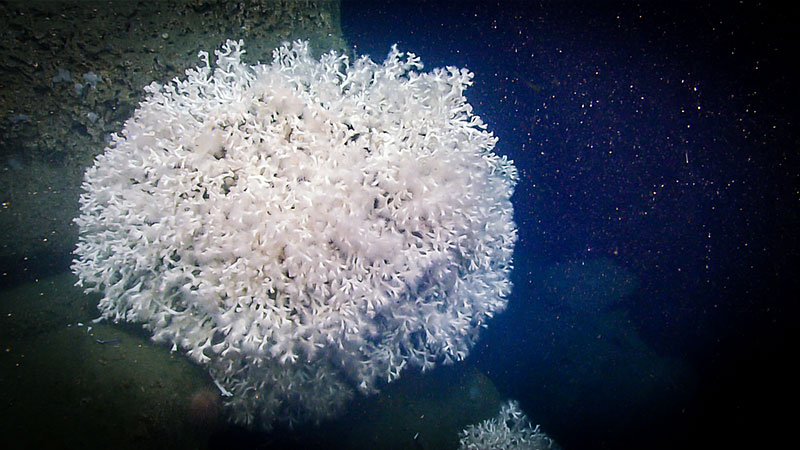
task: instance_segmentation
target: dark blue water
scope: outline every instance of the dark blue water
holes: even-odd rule
[[[358,52],[380,61],[393,43],[420,56],[428,69],[450,64],[473,70],[476,84],[466,93],[473,107],[500,139],[497,151],[513,159],[522,175],[513,199],[521,238],[515,255],[514,290],[508,311],[491,323],[471,360],[493,379],[505,396],[519,399],[526,412],[567,448],[656,448],[767,445],[788,434],[791,422],[776,410],[797,400],[797,389],[787,371],[795,351],[792,328],[797,313],[795,268],[798,261],[798,108],[797,69],[791,67],[798,45],[797,12],[750,2],[644,2],[343,2],[343,31]]]

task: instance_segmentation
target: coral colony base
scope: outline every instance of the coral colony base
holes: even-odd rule
[[[186,71],[186,79],[146,86],[147,97],[85,175],[78,219],[80,236],[72,268],[82,286],[104,294],[98,305],[104,319],[141,322],[158,342],[165,342],[207,367],[223,394],[233,422],[268,428],[276,419],[317,420],[335,414],[357,390],[367,393],[399,377],[405,367],[429,368],[465,358],[487,320],[505,308],[516,230],[510,198],[518,175],[511,161],[492,153],[496,140],[462,95],[473,77],[468,70],[449,67],[422,73],[419,57],[393,48],[382,65],[362,56],[353,62],[334,51],[312,60],[306,41],[285,44],[274,51],[271,64],[243,65],[243,42],[228,41],[217,52],[213,67],[206,52],[200,52],[201,66]]]

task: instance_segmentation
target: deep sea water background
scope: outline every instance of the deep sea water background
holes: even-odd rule
[[[503,395],[520,398],[523,408],[566,448],[672,448],[676,445],[739,448],[776,442],[790,433],[791,421],[778,411],[799,399],[788,366],[795,351],[796,287],[798,208],[798,98],[796,58],[798,44],[797,9],[746,2],[409,2],[344,2],[343,32],[359,51],[379,58],[392,43],[419,55],[428,68],[452,63],[475,71],[475,85],[466,96],[500,139],[498,151],[513,158],[522,175],[514,200],[521,239],[516,254],[515,288],[508,311],[490,326],[473,359],[501,387]]]

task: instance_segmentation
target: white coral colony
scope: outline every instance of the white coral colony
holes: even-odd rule
[[[496,141],[462,95],[473,74],[453,67],[424,72],[417,56],[392,49],[383,65],[363,57],[350,64],[348,57],[331,52],[314,61],[305,42],[287,43],[274,51],[272,64],[244,65],[242,42],[227,41],[212,68],[207,53],[201,51],[202,66],[186,71],[187,79],[147,86],[147,97],[86,174],[78,219],[80,237],[72,269],[87,290],[104,293],[98,307],[106,319],[142,322],[156,340],[185,351],[191,359],[206,366],[226,397],[232,419],[239,423],[268,427],[278,416],[294,420],[317,420],[332,414],[352,396],[354,386],[367,393],[397,378],[406,367],[431,368],[438,363],[465,359],[486,320],[504,309],[510,289],[509,274],[516,231],[510,199],[517,177],[513,163],[492,153]]]

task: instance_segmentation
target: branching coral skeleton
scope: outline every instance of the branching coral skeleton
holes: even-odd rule
[[[336,413],[357,389],[368,394],[411,367],[427,370],[441,363],[464,359],[487,321],[506,307],[516,230],[510,198],[518,177],[512,162],[492,152],[497,141],[463,96],[473,77],[469,71],[452,67],[424,72],[419,58],[393,47],[383,64],[330,52],[313,60],[306,42],[286,43],[274,51],[272,63],[249,66],[241,62],[243,42],[228,41],[216,53],[214,65],[206,52],[200,54],[201,65],[186,71],[186,77],[166,84],[152,83],[138,109],[86,173],[78,223],[80,235],[72,268],[82,286],[104,294],[98,305],[104,319],[140,322],[153,333],[154,340],[169,344],[208,369],[223,393],[233,421],[267,428],[280,416],[292,421],[317,420]]]

